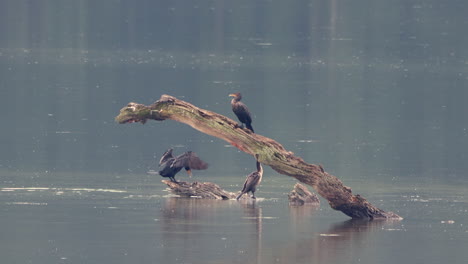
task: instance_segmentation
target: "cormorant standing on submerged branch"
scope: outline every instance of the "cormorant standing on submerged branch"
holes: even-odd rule
[[[258,160],[259,154],[255,154],[256,161],[257,171],[253,172],[247,176],[247,177],[242,190],[240,194],[238,195],[236,199],[239,200],[243,194],[250,192],[252,193],[252,194],[251,198],[256,199],[256,198],[254,194],[258,185],[261,182],[263,174],[263,169],[261,165]]]
[[[172,182],[177,182],[174,177],[182,168],[186,168],[185,169],[190,178],[192,176],[191,169],[199,170],[203,170],[208,168],[208,164],[200,159],[194,152],[190,151],[184,153],[174,158],[172,154],[172,149],[168,149],[163,155],[160,160],[159,165],[159,174],[163,177],[168,177]]]
[[[241,123],[243,128],[243,124],[245,124],[247,128],[253,132],[255,132],[254,131],[251,125],[252,121],[252,119],[249,111],[246,105],[241,102],[242,97],[241,93],[232,93],[234,94],[229,94],[230,97],[234,97],[231,101],[232,110],[238,118]]]

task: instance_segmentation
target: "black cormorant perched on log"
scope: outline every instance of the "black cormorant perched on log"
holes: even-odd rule
[[[245,124],[247,128],[253,132],[255,132],[254,131],[251,125],[252,121],[252,119],[249,110],[245,104],[241,102],[242,97],[241,93],[232,93],[234,94],[229,94],[230,97],[234,97],[231,101],[231,103],[232,109],[235,114],[241,123],[243,128],[243,124]]]
[[[192,176],[191,169],[199,170],[203,170],[208,168],[208,164],[200,159],[194,152],[190,151],[184,153],[174,158],[172,154],[173,149],[168,149],[163,155],[160,160],[159,165],[159,175],[170,178],[170,181],[177,182],[174,177],[184,167],[190,177]]]
[[[248,175],[244,184],[243,188],[241,192],[237,197],[236,199],[239,200],[242,195],[246,193],[251,192],[252,194],[251,198],[256,199],[255,195],[254,194],[258,185],[261,182],[263,174],[263,169],[259,161],[258,160],[258,154],[255,155],[256,161],[257,171],[255,171]]]

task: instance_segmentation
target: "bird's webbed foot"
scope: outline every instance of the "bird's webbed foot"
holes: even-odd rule
[[[170,176],[170,180],[175,183],[179,183],[175,178],[171,177]]]

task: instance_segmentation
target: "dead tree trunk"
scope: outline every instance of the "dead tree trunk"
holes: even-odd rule
[[[259,162],[269,166],[279,173],[293,177],[300,181],[313,187],[317,193],[327,200],[332,208],[340,211],[353,218],[384,219],[403,219],[393,212],[387,212],[375,207],[359,195],[353,195],[351,189],[343,184],[338,178],[328,173],[320,166],[306,163],[303,159],[284,149],[282,145],[271,139],[239,127],[237,123],[231,119],[219,114],[199,108],[189,103],[168,95],[162,95],[160,99],[151,105],[147,106],[131,102],[120,110],[120,114],[114,120],[121,124],[137,122],[145,123],[149,119],[161,121],[168,119],[184,123],[203,133],[225,140],[242,151],[252,155],[259,154]]]

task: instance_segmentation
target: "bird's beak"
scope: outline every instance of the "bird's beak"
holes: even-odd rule
[[[234,94],[229,94],[229,97],[236,97],[236,95]]]
[[[190,169],[188,170],[187,171],[188,176],[189,174],[189,178],[193,177],[192,176],[192,173]]]

